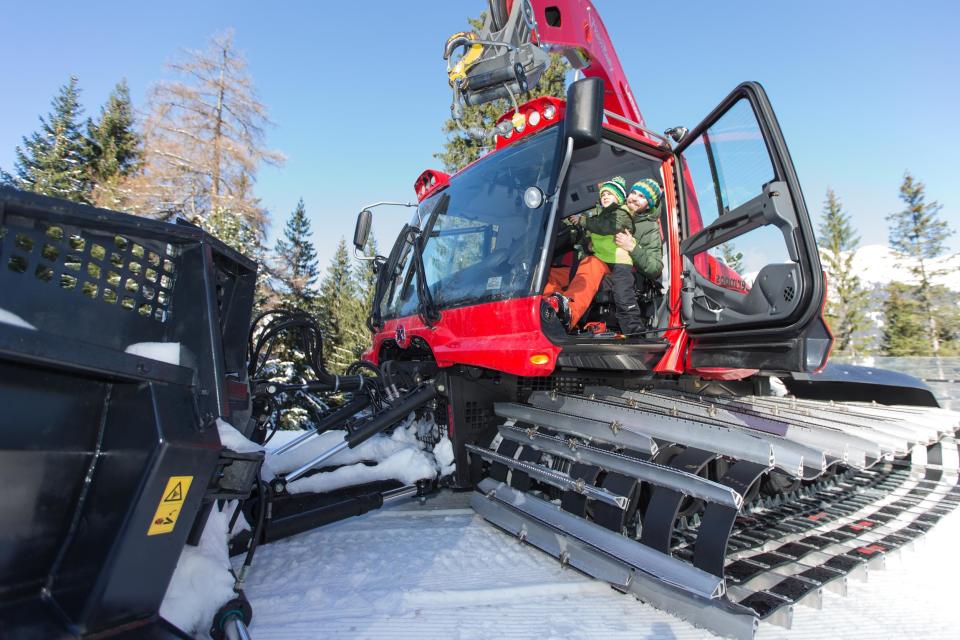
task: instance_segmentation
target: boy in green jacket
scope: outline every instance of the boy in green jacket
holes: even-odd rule
[[[644,179],[635,183],[627,193],[625,180],[618,175],[600,185],[600,199],[595,214],[582,222],[591,235],[594,255],[610,267],[616,313],[621,332],[626,335],[641,333],[646,325],[646,320],[638,304],[634,268],[646,278],[657,279],[662,273],[662,250],[658,218],[662,189],[654,179]],[[622,246],[616,243],[615,236],[621,232],[628,234],[628,241]]]

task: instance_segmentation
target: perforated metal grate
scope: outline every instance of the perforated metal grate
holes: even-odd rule
[[[132,311],[161,323],[168,322],[172,311],[171,302],[177,270],[178,248],[168,243],[151,242],[149,247],[123,235],[92,234],[80,228],[62,224],[32,223],[29,228],[9,224],[0,230],[6,269],[49,286],[49,291],[73,295],[81,295],[125,311]]]

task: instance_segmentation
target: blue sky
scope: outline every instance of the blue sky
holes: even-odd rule
[[[12,169],[14,147],[38,126],[37,116],[48,112],[50,99],[71,74],[78,76],[87,113],[94,116],[117,80],[127,78],[136,105],[143,106],[149,86],[166,75],[164,64],[177,58],[183,48],[204,48],[211,34],[233,27],[237,45],[245,53],[256,87],[276,126],[268,132],[269,145],[288,156],[285,167],[263,169],[256,190],[273,217],[272,238],[301,196],[306,202],[319,255],[325,264],[341,236],[351,237],[356,213],[366,203],[385,199],[414,200],[412,182],[424,168],[443,168],[432,156],[442,145],[441,123],[448,116],[450,96],[441,55],[444,40],[487,6],[483,0],[403,2],[397,1],[267,3],[169,0],[162,3],[77,2],[15,3],[6,7],[0,25],[0,59],[4,59],[4,96],[0,110],[0,168]],[[960,128],[957,124],[960,5],[950,2],[870,2],[734,3],[698,2],[640,3],[623,0],[595,0],[649,126],[658,131],[674,125],[693,126],[741,80],[757,80],[765,86],[784,130],[810,209],[818,217],[828,185],[837,192],[866,243],[886,243],[888,213],[898,209],[897,189],[905,169],[927,184],[929,197],[943,204],[942,216],[960,231]],[[409,210],[378,209],[373,227],[382,245],[390,243]],[[960,238],[953,236],[951,248],[960,250]]]

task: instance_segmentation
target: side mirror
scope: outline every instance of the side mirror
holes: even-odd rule
[[[568,87],[565,120],[565,135],[573,139],[575,147],[579,148],[595,144],[600,142],[603,113],[604,82],[599,78],[584,78],[573,83]]]
[[[370,231],[372,222],[372,212],[368,209],[364,209],[358,215],[355,230],[353,243],[357,251],[362,253],[366,246]]]

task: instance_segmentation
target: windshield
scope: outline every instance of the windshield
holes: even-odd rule
[[[559,128],[555,126],[529,140],[486,157],[452,178],[449,186],[421,203],[418,213],[428,234],[423,254],[424,272],[435,302],[441,309],[529,295],[535,265],[541,246],[549,203],[544,199],[538,207],[530,208],[524,203],[524,192],[531,187],[538,187],[545,195],[552,192]],[[381,308],[384,317],[408,316],[418,312],[413,251],[407,246],[404,250],[393,280],[389,285]]]

